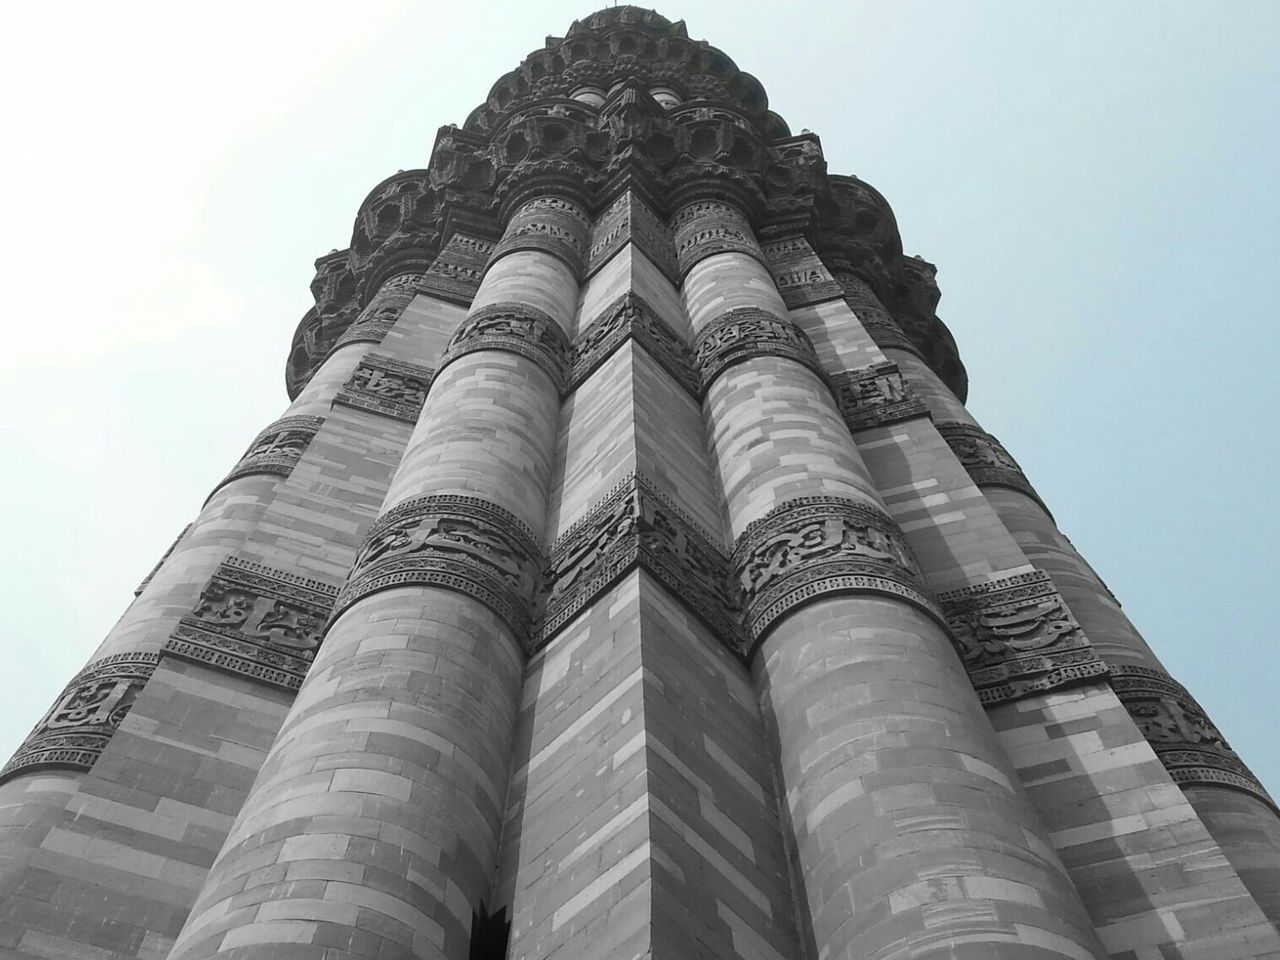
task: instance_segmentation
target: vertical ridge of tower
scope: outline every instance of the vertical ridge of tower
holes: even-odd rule
[[[290,405],[258,434],[146,579],[125,614],[0,774],[0,949],[13,957],[205,960],[579,958],[1233,958],[1280,956],[1280,816],[1266,791],[1159,660],[1055,522],[1016,460],[963,407],[968,377],[942,320],[933,264],[905,255],[890,204],[860,178],[829,174],[817,135],[792,135],[755,78],[657,12],[621,5],[577,21],[499,80],[462,125],[441,128],[427,166],[389,176],[360,205],[348,248],[322,256],[285,365]]]

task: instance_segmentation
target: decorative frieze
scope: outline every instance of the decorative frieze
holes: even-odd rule
[[[675,285],[679,285],[679,272],[676,262],[671,230],[653,211],[649,206],[631,191],[624,191],[596,220],[591,234],[586,273],[589,278],[629,242],[644,255]]]
[[[418,289],[436,298],[467,306],[472,302],[487,265],[496,245],[494,241],[488,239],[455,232],[444,245],[435,259],[420,280]]]
[[[145,589],[173,552],[179,543],[191,528],[192,524],[188,523],[182,530],[166,550],[160,559],[134,590],[134,597],[139,596]]]
[[[681,278],[687,275],[695,264],[713,255],[730,252],[742,253],[764,262],[759,245],[744,215],[731,204],[714,201],[698,201],[684,206],[677,212],[672,220],[676,258]]]
[[[775,283],[787,307],[792,309],[840,298],[843,294],[843,289],[830,273],[804,237],[793,237],[764,244],[761,249],[773,275]]]
[[[1003,702],[1107,675],[1107,669],[1047,574],[1034,571],[945,593],[939,596],[957,651],[983,704]]]
[[[1241,760],[1197,702],[1184,687],[1161,670],[1141,666],[1116,664],[1111,667],[1111,683],[1117,695],[1176,783],[1187,785],[1198,784],[1234,787],[1257,797],[1273,807],[1275,802],[1254,775]]]
[[[325,418],[313,416],[290,416],[278,420],[259,433],[236,465],[215,488],[214,492],[237,478],[252,474],[274,474],[284,477],[289,476],[323,423]]]
[[[499,350],[529,358],[546,372],[560,393],[564,392],[568,379],[571,345],[561,326],[549,315],[533,307],[515,302],[501,302],[484,307],[468,316],[456,330],[443,353],[438,372],[458,357],[478,351]]]
[[[978,426],[955,421],[944,421],[936,424],[938,430],[977,486],[1000,486],[1017,490],[1033,498],[1048,512],[1016,461],[996,438]]]
[[[406,501],[378,518],[359,552],[334,608],[334,618],[357,601],[380,590],[409,585],[438,587],[464,593],[485,603],[509,625],[522,645],[527,645],[532,632],[532,603],[542,566],[541,555],[533,535],[514,515],[482,499],[457,495],[429,495]]]
[[[904,380],[896,364],[885,362],[854,370],[840,372],[830,377],[831,388],[842,416],[852,433],[928,415],[929,411],[924,401],[916,396]]]
[[[396,275],[385,281],[369,302],[337,340],[330,352],[353,342],[381,343],[416,294],[417,288],[422,278],[422,274],[414,272]]]
[[[742,307],[732,309],[704,326],[694,336],[693,351],[700,378],[702,393],[706,391],[719,374],[729,367],[762,356],[782,357],[793,360],[809,368],[824,382],[826,377],[811,342],[805,333],[794,324],[758,308]]]
[[[656,577],[670,592],[710,627],[723,644],[740,656],[744,650],[727,579],[727,559],[706,535],[647,479],[631,474],[557,541],[551,551],[540,602],[541,616],[535,647],[545,645],[569,620],[636,565]]]
[[[286,689],[298,689],[315,656],[325,624],[338,591],[330,584],[289,574],[251,561],[233,557],[219,565],[190,614],[182,618],[161,652]]]
[[[586,262],[590,221],[586,214],[578,205],[560,197],[539,197],[526,203],[512,216],[492,255],[494,261],[507,254],[519,250],[537,250],[550,254],[565,262],[579,278]]]
[[[48,768],[63,768],[88,771],[104,750],[155,669],[161,657],[154,653],[122,653],[103,658],[90,664],[78,673],[0,772],[0,781],[20,773]]]
[[[745,614],[746,630],[753,648],[778,619],[800,604],[834,593],[863,592],[885,593],[908,600],[941,619],[941,614],[927,592],[905,537],[888,515],[866,504],[839,497],[812,496],[787,501],[749,525],[733,547],[732,562]]]
[[[611,303],[579,336],[574,344],[572,370],[569,381],[570,391],[577,388],[628,339],[634,339],[685,389],[696,399],[699,395],[698,380],[690,351],[650,305],[637,295],[629,291]]]
[[[900,349],[920,356],[920,351],[901,327],[888,312],[867,282],[852,274],[840,272],[835,278],[842,288],[846,302],[875,344],[882,349]]]
[[[367,354],[360,362],[352,376],[337,395],[334,402],[381,414],[412,424],[416,422],[424,404],[434,373],[432,369],[375,354]]]

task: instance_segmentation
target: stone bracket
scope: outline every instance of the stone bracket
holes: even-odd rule
[[[231,557],[223,562],[203,589],[192,613],[182,618],[160,652],[294,691],[300,686],[320,644],[323,627],[339,590],[332,585],[286,573],[246,559]]]
[[[1030,695],[1106,676],[1107,670],[1047,573],[1032,571],[938,595],[958,654],[982,703],[988,705],[1020,699]]]
[[[240,477],[252,474],[275,474],[282,477],[289,476],[323,423],[325,418],[313,416],[292,416],[279,419],[259,433],[235,467],[215,487],[210,496],[220,488]]]
[[[334,399],[334,403],[354,407],[383,415],[412,424],[416,423],[426,399],[434,373],[432,369],[375,354],[368,354],[361,360],[354,373]]]
[[[924,401],[916,396],[902,376],[896,364],[891,362],[885,362],[854,370],[840,372],[830,377],[830,385],[840,413],[852,433],[921,417],[929,417],[930,413]]]
[[[579,335],[574,344],[572,369],[567,389],[575,390],[628,339],[634,339],[655,360],[696,400],[699,396],[699,383],[690,351],[650,305],[633,292],[628,292],[615,300]]]

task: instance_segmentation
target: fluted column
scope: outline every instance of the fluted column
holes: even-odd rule
[[[766,716],[776,735],[781,779],[818,954],[824,958],[914,956],[929,953],[981,957],[1024,955],[1029,944],[1042,956],[1100,956],[1100,950],[1082,906],[1018,786],[921,583],[900,531],[884,511],[804,335],[792,325],[744,216],[726,203],[689,203],[675,215],[676,239],[715,450],[724,489],[750,631],[756,643],[753,666]]]
[[[473,307],[446,350],[427,401],[373,530],[353,568],[318,656],[172,954],[174,960],[201,957],[363,957],[465,958],[473,919],[491,885],[542,530],[577,277],[587,219],[572,202],[540,197],[517,210],[477,292]]]

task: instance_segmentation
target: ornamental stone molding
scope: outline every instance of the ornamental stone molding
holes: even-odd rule
[[[532,604],[542,566],[541,554],[532,532],[511,513],[482,499],[460,495],[442,494],[422,496],[402,503],[379,518],[371,530],[334,605],[333,620],[358,601],[378,591],[401,586],[430,586],[463,593],[484,603],[506,622],[523,648],[527,649],[532,633]]]
[[[412,424],[416,424],[435,373],[432,369],[371,353],[362,358],[353,374],[335,398],[335,403],[369,411]]]
[[[841,497],[812,496],[786,501],[747,527],[732,549],[732,564],[740,594],[749,644],[752,651],[781,617],[801,604],[843,593],[883,593],[911,602],[941,621],[941,613],[929,594],[905,538],[892,519],[876,507]]]
[[[807,367],[825,382],[826,375],[808,336],[793,323],[758,308],[743,307],[732,309],[706,324],[695,335],[692,349],[699,374],[702,394],[706,392],[717,377],[728,368],[755,358],[769,356],[786,358]]]
[[[592,276],[619,251],[629,243],[651,261],[672,284],[678,286],[680,277],[675,258],[673,238],[670,227],[660,219],[651,207],[630,190],[625,190],[596,220],[591,235],[587,261],[586,277]]]
[[[289,476],[323,423],[325,418],[314,416],[291,416],[279,419],[258,434],[238,463],[214,489],[211,494],[236,479],[253,474],[273,474],[283,477]]]
[[[938,430],[977,486],[998,486],[1017,490],[1032,498],[1048,513],[1048,509],[1030,484],[1018,463],[996,438],[978,426],[956,421],[943,421],[936,424]]]
[[[843,288],[833,277],[806,239],[802,237],[792,237],[763,244],[761,251],[770,269],[777,287],[788,309],[794,309],[843,297]]]
[[[755,236],[744,215],[732,204],[715,201],[699,201],[682,206],[672,219],[673,237],[679,273],[682,280],[697,262],[714,255],[730,252],[742,253],[760,261],[767,267]]]
[[[496,350],[517,354],[534,362],[549,376],[559,393],[564,394],[568,380],[572,345],[561,327],[550,315],[538,309],[518,302],[501,302],[486,306],[468,316],[456,330],[442,355],[437,375],[450,363],[462,356],[479,351]]]
[[[87,772],[101,755],[155,669],[161,656],[154,653],[123,653],[109,656],[89,664],[74,677],[52,707],[38,723],[0,773],[0,782],[16,774],[57,767]]]
[[[450,238],[420,280],[418,287],[419,291],[443,300],[465,306],[470,306],[497,243],[482,237],[456,232]]]
[[[1250,794],[1276,809],[1276,803],[1231,747],[1198,703],[1184,687],[1161,670],[1142,666],[1118,664],[1111,666],[1111,684],[1117,695],[1175,782],[1185,785],[1229,786]]]
[[[493,251],[491,262],[517,250],[534,250],[551,254],[568,265],[576,277],[581,277],[585,266],[591,222],[586,213],[576,204],[560,197],[548,196],[531,200],[522,205],[511,218],[501,240]]]
[[[980,699],[986,705],[1005,702],[1105,676],[1108,671],[1048,575],[1038,570],[938,595],[953,636],[954,646]]]
[[[628,292],[615,300],[580,334],[574,344],[574,354],[569,389],[575,390],[628,339],[634,340],[682,387],[696,399],[700,396],[698,376],[695,371],[691,353],[675,333],[645,300],[633,292]]]
[[[299,688],[320,644],[322,632],[338,590],[325,582],[300,577],[242,558],[232,557],[221,563],[205,587],[191,613],[182,618],[160,652],[291,691]]]
[[[383,283],[374,297],[336,341],[330,353],[347,344],[358,342],[381,343],[412,300],[422,277],[422,272],[413,272],[393,276]]]
[[[882,349],[900,349],[919,356],[920,351],[885,308],[867,282],[850,273],[837,272],[835,276],[843,291],[844,299],[875,344]]]
[[[885,362],[854,370],[840,372],[830,377],[830,385],[842,417],[852,433],[930,415],[926,404],[914,394],[894,363]]]
[[[727,579],[727,558],[707,534],[682,512],[648,479],[631,473],[554,543],[550,554],[540,600],[541,619],[535,639],[535,650],[549,642],[575,615],[637,565],[655,577],[677,599],[704,622],[727,648],[741,657],[744,649]]]

